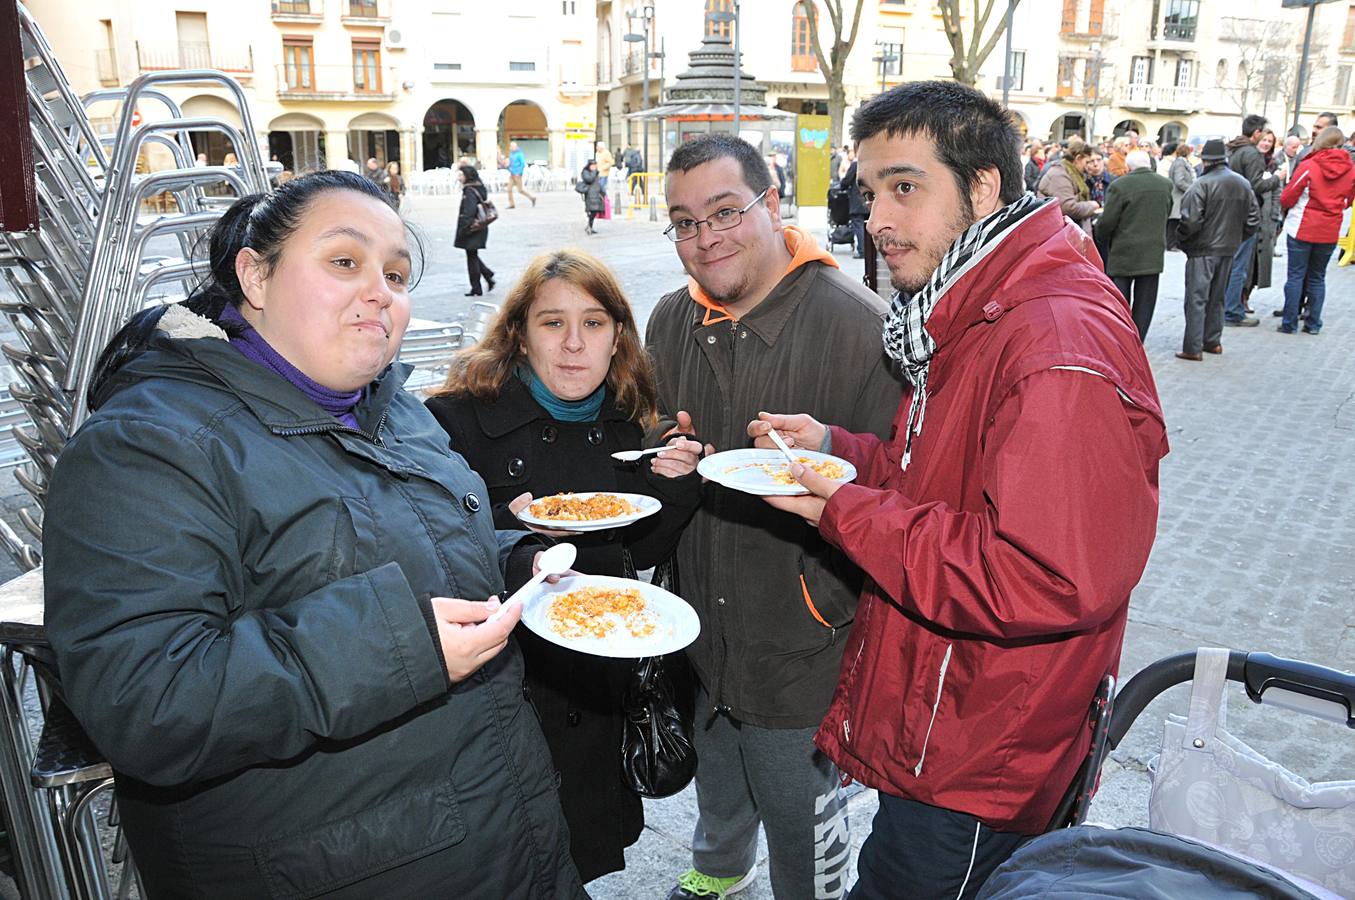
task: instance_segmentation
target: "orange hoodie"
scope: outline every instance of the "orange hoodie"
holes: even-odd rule
[[[782,230],[787,249],[793,255],[783,277],[808,262],[817,261],[836,268],[840,267],[834,257],[827,251],[821,248],[813,237],[795,225],[784,225]],[[693,279],[689,277],[688,288],[693,301],[707,310],[702,323],[704,327],[726,321],[737,321],[736,317],[726,309],[724,305],[710,298]]]

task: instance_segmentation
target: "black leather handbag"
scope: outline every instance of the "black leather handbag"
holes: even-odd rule
[[[692,742],[694,691],[685,657],[677,653],[672,655],[637,659],[623,698],[624,723],[621,751],[621,762],[624,781],[636,794],[651,798],[668,797],[681,791],[690,783],[696,771],[697,755]],[[656,568],[652,582],[676,594],[676,564],[672,559]]]

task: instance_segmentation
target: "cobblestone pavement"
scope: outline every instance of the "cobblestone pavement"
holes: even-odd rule
[[[1252,302],[1263,322],[1259,328],[1225,329],[1223,355],[1195,363],[1174,359],[1182,334],[1183,256],[1169,253],[1156,315],[1146,346],[1168,419],[1171,450],[1161,469],[1161,510],[1158,538],[1142,582],[1133,597],[1121,671],[1125,678],[1156,658],[1203,645],[1263,651],[1355,670],[1355,421],[1355,267],[1328,269],[1327,325],[1319,336],[1277,334],[1269,313],[1281,303],[1285,259],[1274,259],[1275,287],[1257,291]],[[499,302],[528,258],[561,245],[585,248],[611,264],[635,307],[642,326],[656,300],[685,279],[675,253],[646,212],[599,222],[597,236],[585,235],[582,204],[573,192],[543,193],[537,208],[502,209],[483,256],[500,277],[497,290],[483,299]],[[1231,730],[1266,754],[1312,780],[1355,777],[1355,742],[1347,728],[1247,702],[1239,689],[1232,694]],[[695,796],[690,788],[678,797],[646,803],[647,828],[628,856],[628,870],[593,881],[588,890],[600,900],[663,897],[677,874],[689,867]],[[456,201],[447,197],[409,197],[406,212],[428,246],[428,272],[413,296],[415,316],[453,321],[470,308],[463,253],[452,247]],[[1107,763],[1091,819],[1117,825],[1146,824],[1147,761],[1156,751],[1166,710],[1184,711],[1188,690],[1181,686],[1150,707]],[[875,804],[873,791],[859,791],[850,801],[854,838],[864,838]],[[759,879],[740,897],[770,899],[764,848],[759,857]],[[834,250],[845,271],[861,271],[842,245]],[[25,499],[15,488],[7,498],[10,508]]]

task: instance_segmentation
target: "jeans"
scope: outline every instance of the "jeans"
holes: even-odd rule
[[[1244,240],[1233,256],[1231,269],[1225,295],[1224,318],[1229,322],[1238,322],[1246,317],[1242,302],[1242,295],[1249,276],[1258,236],[1254,234]]]
[[[865,240],[865,218],[858,216],[851,216],[850,223],[853,232],[854,242],[854,254],[860,256],[864,254]]]
[[[879,808],[858,857],[858,878],[847,900],[895,900],[904,896],[912,900],[973,900],[991,873],[1028,839],[1025,835],[995,831],[971,816],[879,792]]]
[[[1297,330],[1301,298],[1306,295],[1308,299],[1306,322],[1306,328],[1311,332],[1319,331],[1322,326],[1321,314],[1325,296],[1325,272],[1336,245],[1313,243],[1286,236],[1288,249],[1287,276],[1284,288],[1285,303],[1281,327],[1290,332]]]
[[[1159,287],[1159,274],[1130,276],[1112,276],[1113,283],[1130,304],[1131,316],[1138,331],[1141,342],[1145,339],[1153,316]]]

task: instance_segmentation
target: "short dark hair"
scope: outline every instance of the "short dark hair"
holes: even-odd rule
[[[1338,126],[1339,122],[1337,114],[1333,112],[1321,112],[1316,118],[1320,119],[1324,118],[1328,120],[1330,126]]]
[[[1249,137],[1257,131],[1265,128],[1268,122],[1265,116],[1257,114],[1250,114],[1243,119],[1242,130],[1243,135]]]
[[[966,204],[982,170],[995,169],[999,172],[1001,203],[1008,204],[1020,198],[1025,190],[1020,157],[1020,137],[1008,112],[999,104],[975,89],[955,82],[916,81],[902,84],[874,98],[858,108],[851,121],[851,138],[858,143],[882,132],[892,137],[907,136],[925,137],[933,143],[936,155],[949,170]]]
[[[757,149],[740,137],[721,133],[712,133],[695,138],[680,145],[673,153],[669,160],[666,171],[685,173],[701,165],[722,158],[732,158],[739,163],[745,184],[756,195],[773,186],[765,160]]]

